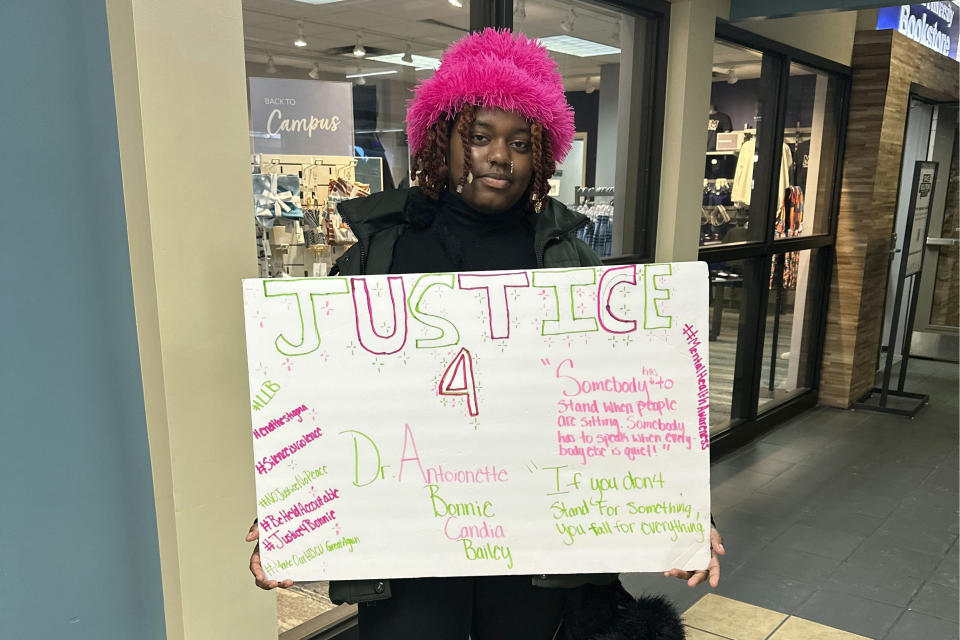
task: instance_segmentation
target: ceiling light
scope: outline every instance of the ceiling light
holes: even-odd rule
[[[266,63],[266,72],[269,74],[275,74],[277,71],[276,67],[274,63],[273,55],[268,55]]]
[[[566,33],[572,33],[574,30],[574,26],[576,18],[576,14],[573,8],[569,8],[567,16],[560,24],[561,29]]]
[[[735,68],[731,68],[727,73],[727,78],[726,80],[728,84],[736,84],[739,79],[736,73]]]
[[[588,77],[586,83],[585,89],[585,93],[591,94],[597,89],[591,77]]]
[[[360,33],[357,33],[357,42],[353,50],[353,55],[357,57],[363,57],[366,55],[366,51],[362,44],[362,37]]]
[[[462,8],[463,4],[461,0],[448,0],[449,4],[457,8]]]
[[[308,74],[311,79],[318,80],[320,77],[320,68],[318,63],[314,62]]]
[[[412,50],[412,46],[409,40],[406,44],[405,52],[402,57],[401,61],[409,64],[413,62]]]
[[[570,36],[564,35],[557,35],[538,39],[546,49],[552,51],[577,57],[590,57],[595,56],[620,54],[622,50],[604,44]]]
[[[361,76],[359,78],[358,76],[357,83],[359,85],[364,85],[366,84],[366,80],[365,77]]]
[[[514,15],[522,19],[526,17],[526,0],[515,0]]]
[[[297,31],[297,37],[293,44],[298,47],[306,47],[308,43],[306,41],[304,37],[302,22],[298,22]]]
[[[436,70],[440,64],[440,60],[436,58],[412,54],[410,61],[406,60],[406,56],[398,53],[393,54],[389,54],[374,56],[367,58],[369,60],[413,67],[417,70],[426,69]]]
[[[347,74],[345,77],[349,79],[355,78],[359,78],[372,76],[376,76],[397,74],[399,72],[396,70],[384,70],[380,71],[362,72],[359,68],[357,73],[351,74]]]

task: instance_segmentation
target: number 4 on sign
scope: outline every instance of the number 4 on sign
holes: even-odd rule
[[[461,349],[446,369],[439,383],[439,395],[454,396],[466,396],[469,415],[475,416],[479,414],[477,400],[476,387],[471,354],[465,347]]]

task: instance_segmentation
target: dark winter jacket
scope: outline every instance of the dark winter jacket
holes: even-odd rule
[[[348,276],[389,273],[396,242],[409,226],[423,223],[425,210],[435,205],[425,197],[417,187],[406,190],[394,190],[339,203],[339,211],[359,241],[337,261],[331,275]],[[588,222],[586,217],[570,210],[551,197],[541,214],[528,213],[534,232],[534,242],[538,268],[594,266],[602,264],[594,252],[575,236],[576,231]],[[329,592],[330,600],[337,604],[379,600],[391,597],[389,580],[331,581]],[[532,577],[533,584],[542,587],[574,587],[589,583],[596,584],[609,584],[617,578],[616,574],[571,574],[567,575],[541,575]]]

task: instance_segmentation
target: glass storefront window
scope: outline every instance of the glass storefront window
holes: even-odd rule
[[[706,119],[707,139],[699,245],[703,247],[762,240],[765,214],[756,204],[754,171],[759,160],[757,141],[764,134],[761,111],[770,72],[762,52],[719,40],[714,43],[713,73],[709,112]]]
[[[732,404],[740,328],[747,299],[744,287],[746,279],[746,261],[729,261],[709,264],[710,285],[709,290],[710,307],[709,354],[710,434],[722,431],[730,424],[733,410]]]
[[[838,143],[838,103],[840,99],[838,78],[827,73],[793,63],[790,67],[783,140],[783,151],[780,164],[778,190],[779,196],[774,223],[774,236],[776,240],[829,233],[830,228],[829,208],[835,183],[835,172]]]
[[[571,151],[551,181],[553,197],[587,215],[592,220],[580,235],[603,259],[638,253],[640,248],[636,246],[636,225],[642,222],[624,214],[641,208],[629,205],[635,198],[627,189],[635,189],[636,181],[625,169],[633,163],[639,145],[628,134],[627,115],[631,113],[631,102],[641,100],[643,85],[635,76],[640,70],[637,53],[644,50],[647,18],[587,3],[567,0],[544,0],[534,3],[518,3],[514,16],[514,30],[542,41],[557,62],[564,81],[568,103],[573,107],[577,134]]]
[[[775,254],[772,259],[766,312],[758,406],[758,412],[762,413],[786,401],[811,387],[809,362],[816,350],[813,338],[817,325],[816,318],[823,300],[818,294],[816,271],[818,249]]]
[[[297,177],[304,216],[294,224],[257,229],[260,276],[324,276],[355,239],[337,215],[334,201],[409,186],[410,155],[405,128],[407,103],[417,82],[433,74],[446,47],[470,31],[470,1],[461,0],[458,7],[448,2],[413,5],[387,0],[347,0],[323,4],[273,2],[244,2],[244,35],[250,106],[251,164],[254,175],[272,173]],[[306,131],[299,123],[317,124]]]
[[[394,0],[351,0],[315,5],[289,2],[244,0],[244,32],[251,121],[250,133],[252,173],[274,173],[298,177],[304,216],[301,220],[257,229],[261,276],[323,276],[355,239],[342,224],[325,224],[333,200],[407,186],[410,163],[405,128],[406,104],[417,81],[432,75],[445,48],[470,31],[470,0],[460,0],[461,8],[447,2],[412,5]],[[278,630],[282,633],[322,614],[333,615],[326,582],[301,582],[278,596]],[[282,120],[292,121],[312,115],[320,120],[314,130],[277,130]]]

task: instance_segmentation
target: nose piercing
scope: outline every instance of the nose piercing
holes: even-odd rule
[[[512,175],[514,172],[514,161],[511,161],[510,164],[510,174]]]

